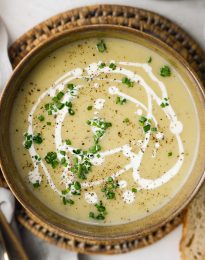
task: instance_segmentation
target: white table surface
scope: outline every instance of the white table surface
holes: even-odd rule
[[[6,24],[9,34],[11,44],[15,39],[38,23],[60,12],[77,7],[99,3],[120,4],[135,6],[144,8],[155,11],[171,19],[176,22],[193,36],[205,50],[204,34],[205,22],[205,0],[122,0],[124,1],[116,0],[99,1],[91,0],[0,0],[0,15]],[[167,236],[158,242],[146,248],[122,255],[112,256],[79,256],[80,259],[91,260],[118,260],[122,259],[135,260],[157,260],[161,259],[170,260],[176,260],[180,259],[179,247],[179,243],[181,235],[181,225]],[[60,260],[67,259],[71,260],[75,259],[75,255],[67,251],[48,244],[41,240],[36,238],[26,230],[22,229],[21,232],[24,243],[24,245],[29,253],[30,259],[47,260],[57,259]]]

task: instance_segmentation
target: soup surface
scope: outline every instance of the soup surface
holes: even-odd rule
[[[22,84],[14,105],[10,125],[10,140],[14,159],[18,169],[25,183],[40,200],[53,210],[62,215],[80,221],[107,225],[123,223],[142,218],[152,213],[170,201],[177,193],[189,175],[196,158],[198,146],[198,119],[193,101],[186,85],[176,68],[157,53],[136,43],[120,39],[108,38],[101,39],[90,38],[61,47],[42,60],[29,74]]]

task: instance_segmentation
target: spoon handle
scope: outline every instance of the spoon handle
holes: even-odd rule
[[[0,211],[0,226],[4,239],[7,249],[7,253],[12,252],[12,255],[16,256],[15,257],[15,259],[28,260],[28,256],[27,256],[25,251],[22,246],[15,234],[5,218],[1,210]],[[5,257],[4,259],[6,259]],[[9,259],[8,257],[7,259]]]

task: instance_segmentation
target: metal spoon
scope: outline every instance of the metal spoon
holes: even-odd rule
[[[0,208],[0,229],[2,233],[3,242],[2,245],[3,250],[4,254],[4,260],[10,259],[9,255],[15,256],[15,258],[11,258],[11,259],[15,259],[28,260],[28,257],[19,240],[15,234],[11,227],[8,223],[1,210]],[[10,251],[10,255],[9,253]]]

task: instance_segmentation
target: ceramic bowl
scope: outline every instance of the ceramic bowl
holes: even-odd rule
[[[1,97],[0,110],[0,120],[1,124],[0,131],[0,161],[3,174],[11,190],[22,205],[35,219],[46,227],[48,226],[66,234],[70,237],[86,242],[90,241],[97,244],[101,243],[110,244],[117,241],[127,241],[132,239],[149,233],[163,225],[172,219],[184,209],[197,192],[204,179],[205,153],[205,137],[202,132],[205,128],[205,100],[203,87],[196,75],[190,67],[179,54],[174,51],[162,42],[142,32],[120,26],[104,25],[93,25],[71,30],[58,34],[54,37],[46,41],[38,47],[31,51],[20,63],[14,71]],[[9,122],[12,108],[15,98],[18,93],[20,84],[24,78],[35,65],[44,57],[54,50],[68,43],[79,40],[91,37],[106,37],[104,36],[126,39],[143,45],[153,50],[162,56],[165,56],[168,61],[172,64],[184,75],[191,86],[190,91],[194,99],[201,100],[196,104],[200,123],[200,142],[197,160],[190,175],[178,194],[165,205],[154,213],[142,219],[125,224],[109,226],[103,226],[81,223],[64,217],[53,211],[39,200],[34,195],[24,183],[15,165],[11,152],[9,137]]]

